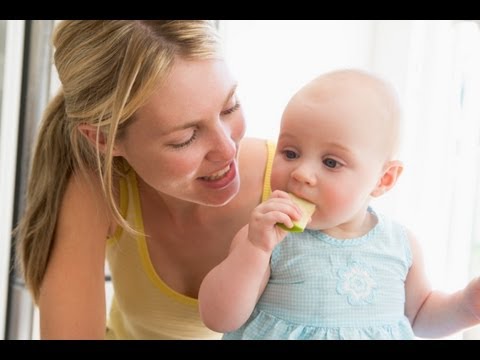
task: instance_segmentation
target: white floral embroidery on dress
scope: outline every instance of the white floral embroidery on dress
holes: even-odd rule
[[[338,270],[337,274],[338,280],[337,287],[336,289],[339,294],[346,295],[348,302],[352,305],[363,305],[372,303],[374,299],[374,291],[376,287],[376,283],[370,274],[368,266],[357,261],[351,261],[343,268]]]

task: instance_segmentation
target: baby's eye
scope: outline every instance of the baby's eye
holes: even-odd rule
[[[286,150],[285,149],[284,154],[287,159],[296,159],[298,157],[296,153],[294,151],[290,150]]]
[[[341,164],[337,161],[333,159],[329,158],[328,158],[324,160],[323,159],[323,163],[328,167],[334,169],[341,166]]]

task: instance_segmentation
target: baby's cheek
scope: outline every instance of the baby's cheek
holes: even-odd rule
[[[276,190],[280,190],[287,191],[287,186],[289,177],[288,176],[288,171],[287,173],[281,163],[276,162],[278,163],[274,165],[272,169],[271,178],[271,187],[272,191]]]
[[[345,191],[338,186],[332,186],[331,188],[324,190],[323,199],[324,204],[329,212],[334,213],[342,212],[350,207],[353,199],[352,196],[354,195]]]

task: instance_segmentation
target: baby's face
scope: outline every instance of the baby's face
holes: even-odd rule
[[[385,113],[377,98],[363,88],[351,87],[311,89],[307,87],[305,91],[301,90],[291,101],[284,112],[272,174],[272,189],[279,189],[287,191],[316,204],[317,209],[308,228],[324,230],[347,223],[363,212],[368,204],[372,192],[379,182],[389,149],[389,140],[384,138],[388,130],[384,119]]]

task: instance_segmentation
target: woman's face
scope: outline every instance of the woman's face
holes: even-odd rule
[[[204,205],[217,206],[225,204],[238,193],[240,184],[237,162],[239,143],[245,132],[245,123],[243,114],[236,96],[236,82],[228,70],[223,60],[210,60],[188,61],[177,59],[169,75],[144,106],[137,111],[134,122],[128,127],[121,141],[116,144],[117,153],[125,158],[143,181],[162,194],[187,201]]]

